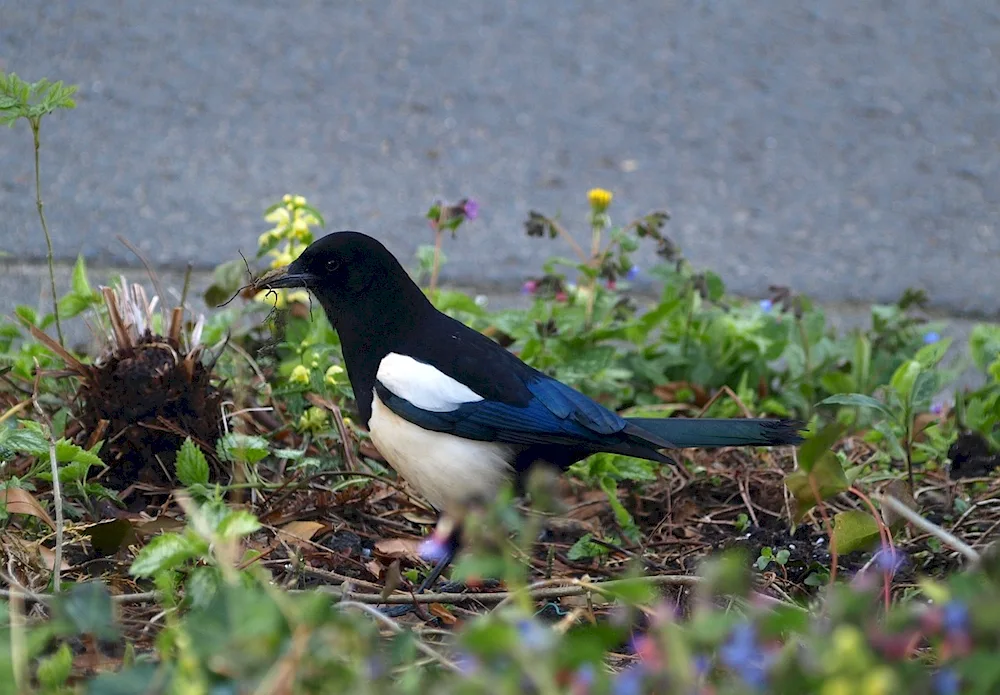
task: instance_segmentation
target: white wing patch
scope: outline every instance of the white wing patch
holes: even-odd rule
[[[417,407],[430,412],[451,412],[463,404],[484,400],[482,397],[460,382],[446,375],[431,365],[420,362],[410,357],[396,353],[390,353],[380,361],[376,377],[379,382],[395,395],[408,401]]]

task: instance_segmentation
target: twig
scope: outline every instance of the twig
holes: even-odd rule
[[[973,562],[980,562],[981,556],[977,551],[944,529],[921,516],[895,497],[890,495],[880,496],[880,502],[911,524],[934,536],[960,553]]]
[[[20,596],[22,600],[47,605],[55,598],[54,594],[29,592],[23,587],[15,590],[0,589],[0,598],[11,600],[15,595]],[[155,591],[126,594],[112,595],[111,598],[112,603],[120,605],[131,604],[138,604],[155,602],[159,597],[159,593]]]
[[[354,608],[363,611],[397,634],[403,633],[404,629],[394,621],[369,605],[353,600],[346,600],[337,604],[339,609]],[[416,648],[427,656],[453,671],[457,672],[461,670],[457,664],[422,641],[417,639],[415,643]]]
[[[599,588],[602,591],[613,591],[615,587],[634,580],[614,580],[583,585],[577,579],[566,579],[550,580],[532,585],[521,591],[481,592],[452,592],[394,595],[384,598],[379,594],[373,594],[349,592],[342,593],[344,600],[367,604],[417,604],[440,603],[459,604],[475,602],[484,603],[496,603],[498,609],[509,600],[527,591],[530,598],[534,601],[583,595]],[[694,586],[702,581],[700,577],[679,575],[654,575],[637,579],[657,585]],[[570,585],[551,586],[558,582],[574,582]]]
[[[583,249],[575,239],[570,235],[566,229],[561,226],[558,222],[552,219],[547,219],[552,229],[568,243],[583,263],[587,263],[589,259]]]

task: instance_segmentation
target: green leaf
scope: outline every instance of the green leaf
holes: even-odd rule
[[[800,469],[806,472],[812,469],[813,465],[839,440],[845,428],[841,423],[832,423],[809,438],[799,447],[797,458]]]
[[[71,276],[71,288],[73,293],[82,296],[88,296],[94,294],[88,280],[86,268],[83,256],[81,254],[74,265]]]
[[[880,401],[870,396],[859,393],[853,393],[849,394],[836,394],[828,397],[817,404],[818,406],[825,405],[835,405],[873,409],[877,411],[886,417],[893,418],[894,414],[887,406]]]
[[[198,542],[188,536],[174,533],[167,533],[153,539],[150,543],[139,552],[130,569],[130,575],[141,577],[150,577],[162,571],[177,568],[188,560],[198,556],[203,549]]]
[[[934,371],[926,370],[919,373],[913,384],[911,395],[911,411],[919,412],[925,410],[930,407],[932,399],[939,389],[939,374]]]
[[[0,432],[0,446],[6,449],[36,456],[48,455],[49,442],[45,436],[38,431],[27,429],[3,428]]]
[[[65,439],[60,439],[56,444],[56,454],[57,460],[61,463],[67,462],[84,464],[88,466],[104,466],[103,461],[95,454]]]
[[[800,520],[806,512],[817,504],[817,494],[820,501],[826,500],[848,489],[849,485],[841,463],[833,452],[827,451],[821,456],[820,460],[816,462],[811,471],[801,469],[790,474],[786,478],[786,485],[796,501],[796,518]]]
[[[105,640],[117,638],[118,630],[114,622],[114,613],[111,596],[106,586],[101,581],[89,581],[73,585],[66,593],[59,596],[54,605],[57,614],[70,623],[78,634],[89,635]]]
[[[230,433],[219,440],[218,449],[219,456],[224,460],[232,462],[244,462],[252,464],[258,462],[268,454],[268,442],[263,437],[236,433]]]
[[[220,572],[217,567],[201,566],[192,569],[185,585],[185,597],[194,607],[206,607],[215,596],[222,584]]]
[[[953,341],[953,338],[947,337],[930,344],[924,346],[919,349],[914,358],[924,369],[929,369],[938,365],[946,353]]]
[[[857,510],[850,510],[836,514],[834,518],[833,538],[832,544],[839,554],[846,554],[856,550],[872,548],[879,540],[879,527],[876,521],[870,513]]]
[[[73,664],[73,653],[68,643],[63,642],[57,651],[51,655],[40,660],[37,670],[37,675],[39,682],[45,690],[56,690],[66,682],[70,676]]]
[[[217,532],[222,538],[229,539],[233,539],[242,537],[254,532],[261,527],[260,523],[256,517],[250,512],[243,510],[237,510],[229,513],[220,523]]]
[[[207,460],[204,454],[191,438],[187,437],[178,452],[176,462],[176,474],[181,483],[189,488],[195,485],[207,485],[209,480],[209,468]]]
[[[912,392],[914,383],[924,367],[917,361],[912,359],[906,361],[897,368],[890,381],[890,385],[904,403],[910,402],[910,396]]]
[[[569,559],[574,561],[587,559],[601,556],[606,554],[610,551],[606,547],[593,542],[591,533],[587,533],[575,542],[566,554]]]

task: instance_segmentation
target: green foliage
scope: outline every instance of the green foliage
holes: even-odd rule
[[[76,86],[68,86],[59,81],[55,82],[45,79],[32,83],[26,82],[13,73],[0,73],[0,124],[11,126],[22,117],[36,124],[42,117],[60,109],[68,109],[75,108],[75,102],[72,97],[77,90]]]

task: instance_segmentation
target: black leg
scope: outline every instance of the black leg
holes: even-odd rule
[[[420,584],[415,593],[420,594],[431,588],[443,572],[452,562],[457,552],[458,546],[456,541],[448,544],[447,549],[443,557],[440,558],[430,572]]]
[[[441,545],[442,553],[433,568],[416,589],[415,594],[421,594],[431,588],[443,572],[453,561],[459,549],[461,533],[459,528],[456,528],[448,534],[447,538]],[[383,614],[389,617],[399,617],[408,613],[414,609],[414,604],[386,606],[380,609]]]

